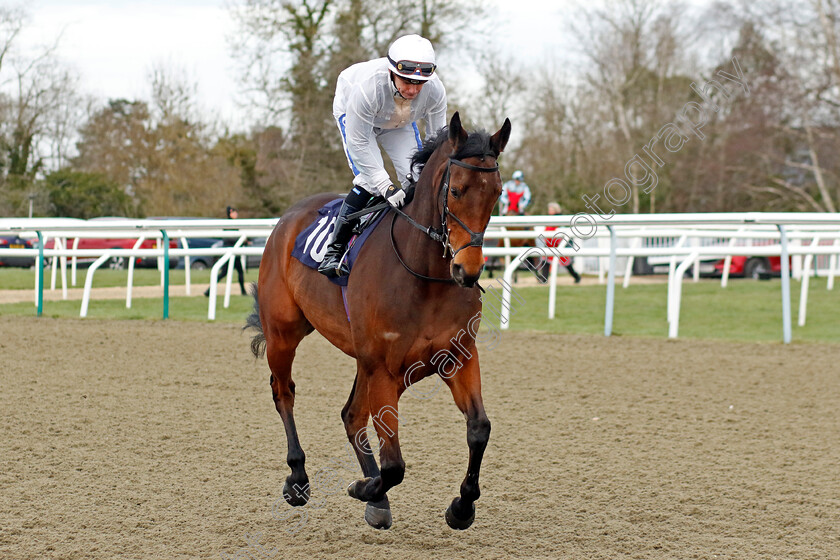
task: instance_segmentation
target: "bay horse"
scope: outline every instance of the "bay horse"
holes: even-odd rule
[[[403,480],[405,469],[398,438],[398,401],[407,388],[426,377],[439,373],[450,390],[456,405],[466,417],[469,461],[459,496],[452,501],[444,516],[450,528],[465,529],[472,524],[479,495],[479,470],[492,427],[483,407],[478,354],[475,341],[482,305],[477,283],[484,264],[482,249],[483,236],[502,186],[496,160],[508,142],[511,128],[509,118],[493,136],[483,131],[466,132],[456,111],[450,122],[412,158],[412,168],[422,168],[412,201],[398,214],[391,210],[365,242],[352,269],[344,296],[340,287],[291,256],[297,235],[318,217],[317,210],[338,195],[319,194],[300,201],[282,216],[266,243],[254,296],[254,310],[245,326],[258,330],[250,345],[255,357],[266,353],[275,406],[284,424],[288,447],[287,462],[291,470],[284,486],[284,497],[291,506],[305,506],[310,496],[305,460],[294,419],[295,384],[290,375],[298,343],[315,329],[342,352],[356,359],[356,378],[340,416],[364,476],[348,487],[349,496],[367,502],[364,519],[375,528],[388,529],[392,522],[387,492]],[[380,469],[371,451],[366,433],[371,416],[379,441]]]

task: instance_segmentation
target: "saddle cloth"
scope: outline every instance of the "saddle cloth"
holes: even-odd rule
[[[304,229],[296,238],[292,256],[308,267],[316,269],[324,259],[328,245],[343,199],[339,198],[326,204],[318,210],[318,216],[315,221]],[[361,248],[369,236],[382,220],[387,212],[380,211],[377,215],[361,218],[364,226],[362,233],[353,237],[348,244],[348,250],[344,259],[351,271]],[[329,279],[338,286],[347,286],[349,275]]]

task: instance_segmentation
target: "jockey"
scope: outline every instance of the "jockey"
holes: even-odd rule
[[[375,196],[381,196],[396,209],[405,203],[405,191],[393,182],[385,169],[378,143],[391,159],[399,179],[398,185],[409,186],[410,158],[422,146],[417,121],[424,120],[426,140],[446,125],[446,93],[443,85],[435,74],[436,64],[435,52],[430,41],[417,35],[407,35],[397,39],[390,47],[386,57],[355,64],[339,73],[333,110],[350,168],[354,175],[354,185],[341,207],[325,257],[318,270],[329,277],[345,276],[348,271],[341,261],[358,220],[348,220],[347,216],[361,209]]]
[[[508,181],[503,185],[500,200],[500,215],[504,216],[510,213],[518,215],[523,215],[526,208],[529,204],[531,199],[531,194],[530,189],[524,181],[524,173],[520,170],[516,170],[512,175],[512,180]]]

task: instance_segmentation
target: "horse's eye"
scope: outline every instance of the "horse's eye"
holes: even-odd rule
[[[458,199],[461,195],[461,190],[456,188],[452,188],[451,191],[450,191],[453,197],[453,198]]]

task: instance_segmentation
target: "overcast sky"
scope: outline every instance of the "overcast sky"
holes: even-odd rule
[[[200,104],[204,110],[214,111],[226,121],[234,123],[241,121],[242,113],[235,103],[237,95],[237,76],[226,39],[234,29],[223,0],[144,0],[140,1],[104,0],[35,0],[26,3],[32,19],[20,41],[29,46],[52,42],[63,31],[58,51],[61,58],[73,66],[80,74],[84,91],[103,99],[110,98],[149,99],[148,73],[152,65],[161,62],[185,69],[198,83]],[[565,25],[560,7],[569,4],[566,0],[494,0],[499,6],[495,13],[500,22],[506,22],[499,33],[498,41],[530,61],[552,56],[563,49]],[[453,63],[454,55],[441,62]]]

